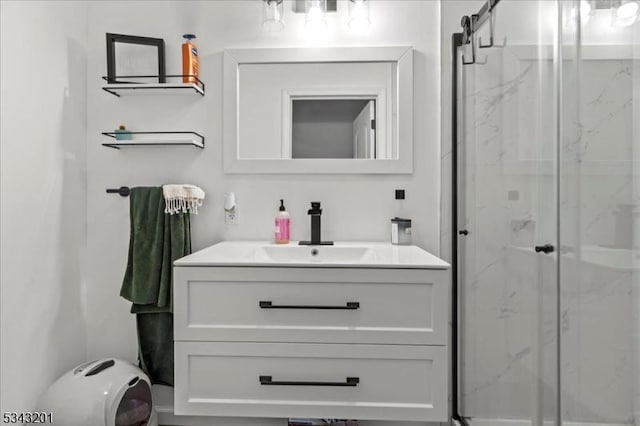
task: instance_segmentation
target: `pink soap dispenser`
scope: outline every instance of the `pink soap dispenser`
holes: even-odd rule
[[[283,199],[280,199],[281,204],[279,208],[279,212],[275,219],[275,244],[288,244],[290,237],[290,216],[285,207]]]

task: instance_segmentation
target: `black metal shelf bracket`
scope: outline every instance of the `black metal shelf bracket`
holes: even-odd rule
[[[191,86],[187,83],[177,82],[172,83],[163,81],[161,83],[148,81],[150,79],[159,79],[159,75],[125,75],[123,76],[115,76],[114,79],[137,79],[143,81],[124,81],[112,80],[107,76],[102,76],[102,79],[106,81],[109,86],[102,86],[103,90],[117,97],[121,97],[117,90],[157,90],[176,89],[187,90],[191,89],[196,93],[204,97],[205,89],[205,84],[196,75],[166,75],[165,78],[175,79],[187,77],[193,80],[192,84],[196,86]]]

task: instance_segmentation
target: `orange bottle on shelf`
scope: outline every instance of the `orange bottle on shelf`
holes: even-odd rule
[[[197,83],[199,81],[197,80],[199,71],[198,54],[196,47],[191,40],[197,37],[193,34],[184,34],[183,37],[185,41],[182,45],[182,78],[184,83]]]

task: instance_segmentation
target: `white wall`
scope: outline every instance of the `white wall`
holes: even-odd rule
[[[439,27],[439,2],[394,1],[372,1],[371,10],[372,29],[367,36],[350,35],[346,29],[346,3],[339,2],[340,13],[329,18],[330,33],[325,40],[312,42],[303,31],[304,16],[287,12],[285,31],[278,33],[264,33],[261,26],[261,1],[169,2],[134,1],[91,2],[89,6],[88,113],[88,275],[87,308],[92,311],[88,321],[88,357],[111,355],[136,360],[136,344],[134,324],[128,303],[118,296],[126,262],[129,230],[128,200],[105,194],[105,188],[123,185],[158,185],[171,182],[189,182],[200,186],[208,193],[204,206],[191,224],[195,250],[223,240],[252,239],[271,240],[279,199],[283,197],[292,217],[292,239],[306,239],[309,234],[309,219],[306,213],[310,201],[321,200],[323,207],[323,238],[337,240],[389,240],[389,219],[399,214],[414,219],[414,242],[437,254],[439,250],[440,50]],[[225,175],[222,169],[222,52],[226,48],[308,46],[314,44],[334,46],[385,45],[410,45],[415,48],[414,67],[414,173],[409,175],[374,176],[369,175]],[[119,99],[99,89],[106,71],[105,32],[161,37],[166,40],[168,73],[179,73],[181,33],[194,32],[201,59],[201,77],[206,85],[206,96],[202,98],[129,97]],[[115,128],[120,122],[136,130],[170,130],[193,129],[206,135],[206,148],[202,150],[161,148],[117,151],[100,146],[100,132]],[[225,226],[223,216],[223,193],[234,190],[238,198],[240,225]],[[393,199],[395,188],[406,188],[407,199],[402,203]]]
[[[79,2],[2,1],[0,5],[1,53],[1,254],[1,412],[34,410],[37,397],[57,376],[85,359],[85,333],[82,308],[82,284],[86,230],[86,151],[85,144],[86,122],[86,6]]]

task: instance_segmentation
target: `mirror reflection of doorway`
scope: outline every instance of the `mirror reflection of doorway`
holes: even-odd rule
[[[292,158],[297,159],[307,158],[324,159],[334,158],[357,159],[376,159],[376,149],[375,120],[376,114],[375,101],[370,99],[292,99]]]
[[[375,159],[375,155],[376,151],[375,146],[375,105],[374,101],[368,101],[353,122],[354,159]]]

